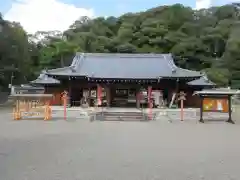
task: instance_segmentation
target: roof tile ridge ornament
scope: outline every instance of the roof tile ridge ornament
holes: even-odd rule
[[[43,76],[43,80],[53,79],[54,78],[48,77],[45,73]]]
[[[173,60],[173,58],[171,54],[163,54],[164,59],[167,61],[168,65],[170,68],[172,73],[176,73],[178,67],[176,66]]]
[[[39,80],[44,79],[44,77],[45,77],[47,72],[47,68],[46,68],[42,70],[41,71],[38,77],[36,78],[39,79],[41,79]]]
[[[84,52],[82,53],[78,56],[78,63],[75,69],[77,72],[77,69],[79,69],[79,71],[82,66],[84,62],[85,57],[86,59],[86,54]]]
[[[45,68],[40,72],[43,74],[45,74],[47,72],[47,68]]]
[[[210,82],[210,81],[206,75],[204,75],[203,78],[206,82]]]
[[[203,69],[202,71],[199,72],[203,75],[202,76],[201,79],[202,77],[204,81],[210,83],[211,82],[208,78],[206,73]]]
[[[39,75],[37,79],[42,80],[46,79],[48,76],[47,77],[48,68],[44,68]]]
[[[78,53],[76,53],[74,57],[70,66],[72,68],[74,68],[77,62]]]
[[[45,79],[44,78],[45,74],[42,73],[41,72],[37,78],[39,80]]]
[[[69,67],[72,72],[76,72],[74,68],[72,67],[74,66],[69,66]]]
[[[74,57],[72,63],[69,67],[72,72],[76,72],[78,67],[79,66],[84,55],[84,53],[77,52]]]

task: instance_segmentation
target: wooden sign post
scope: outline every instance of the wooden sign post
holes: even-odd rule
[[[68,96],[68,92],[66,91],[65,90],[62,94],[62,98],[64,109],[64,120],[66,120],[67,110],[67,104]]]
[[[180,101],[181,109],[181,121],[183,121],[184,117],[183,118],[184,114],[183,110],[184,108],[184,100],[186,100],[186,94],[182,91],[180,91],[178,100]]]
[[[193,94],[195,95],[199,95],[201,99],[200,114],[200,118],[199,122],[204,123],[203,117],[203,113],[206,112],[211,112],[228,113],[228,117],[229,116],[226,122],[228,122],[234,124],[234,122],[232,119],[232,96],[236,95],[240,93],[239,90],[220,88],[216,89],[197,91]]]

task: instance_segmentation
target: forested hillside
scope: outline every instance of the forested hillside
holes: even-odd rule
[[[119,17],[114,17],[90,19],[86,17],[82,17],[70,26],[68,30],[62,33],[57,31],[51,32],[38,32],[33,35],[28,35],[18,23],[7,22],[0,15],[0,86],[5,89],[11,81],[11,75],[14,74],[13,83],[16,84],[26,82],[36,77],[42,68],[52,68],[64,66],[69,64],[74,53],[78,51],[82,52],[137,53],[172,53],[175,57],[175,62],[181,67],[196,70],[200,70],[206,72],[212,80],[220,85],[226,85],[231,81],[233,87],[240,87],[240,4],[233,4],[196,11],[188,7],[177,4],[170,6],[163,6],[150,9],[145,12],[133,13],[129,13]]]

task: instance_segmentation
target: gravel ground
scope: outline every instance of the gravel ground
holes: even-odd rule
[[[201,124],[194,122],[185,122],[163,123],[159,121],[143,122],[103,122],[97,121],[91,122],[83,119],[67,121],[62,120],[50,121],[32,120],[12,121],[10,113],[6,110],[1,110],[0,123],[0,180],[204,180],[240,180],[240,174],[239,168],[240,160],[240,124],[233,125],[222,122],[216,122]]]

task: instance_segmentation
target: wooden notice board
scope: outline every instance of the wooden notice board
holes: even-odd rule
[[[209,98],[205,97],[203,100],[203,111],[206,112],[219,112],[228,113],[229,111],[229,106],[228,99],[226,98]]]

